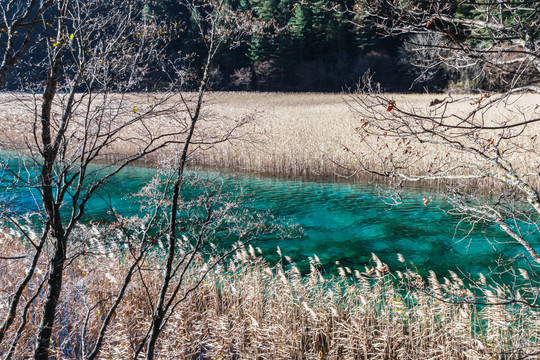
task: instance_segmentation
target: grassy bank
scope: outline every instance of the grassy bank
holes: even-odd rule
[[[220,144],[198,155],[197,161],[204,164],[282,174],[328,176],[361,176],[360,162],[369,168],[380,170],[383,165],[393,164],[406,173],[424,173],[426,169],[436,168],[438,164],[457,162],[467,164],[478,164],[484,161],[474,154],[454,151],[447,146],[430,144],[407,146],[399,140],[371,136],[363,137],[359,130],[364,124],[364,117],[374,114],[363,114],[355,104],[357,95],[337,94],[310,94],[216,93],[209,96],[211,110],[215,115],[224,114],[237,119],[241,114],[252,113],[256,120],[251,125],[250,133],[258,135],[253,141]],[[437,117],[444,111],[448,114],[464,115],[473,109],[480,95],[469,95],[452,98],[453,104],[437,109],[429,105],[436,99],[443,99],[444,95],[395,94],[390,96],[404,110]],[[540,111],[536,105],[536,99],[529,95],[512,98],[481,114],[486,125],[504,122],[512,123],[527,118],[537,117]],[[540,159],[530,156],[526,149],[535,147],[536,135],[540,130],[536,124],[528,127],[512,144],[507,156],[517,171],[523,173],[534,173],[540,165]],[[458,169],[456,174],[467,174],[467,169]],[[484,180],[483,185],[492,186],[488,182]]]
[[[256,255],[256,250],[249,248],[238,253],[230,263],[211,272],[207,279],[178,306],[163,333],[157,354],[162,359],[456,359],[504,359],[533,358],[540,348],[540,311],[516,301],[504,304],[500,297],[508,297],[507,288],[488,283],[475,290],[489,306],[475,306],[467,303],[473,294],[456,274],[440,279],[434,274],[428,279],[422,279],[412,271],[393,273],[375,257],[372,266],[361,271],[344,268],[335,276],[321,272],[316,257],[312,260],[312,270],[309,276],[301,277],[297,269],[284,258],[277,266],[271,267]],[[130,257],[118,249],[96,245],[86,250],[86,256],[72,259],[65,273],[65,289],[62,293],[57,322],[52,337],[55,359],[81,358],[83,339],[87,349],[91,346],[128,266]],[[130,359],[150,320],[153,303],[159,289],[160,270],[159,253],[147,259],[138,272],[118,309],[107,334],[101,358]],[[28,322],[15,353],[15,359],[31,356],[33,336],[39,321],[38,309],[43,299],[39,285],[46,271],[46,264],[40,264],[40,271],[34,278],[26,294],[28,300],[38,292],[31,304],[26,318]],[[2,285],[0,309],[4,313],[6,300],[25,269],[25,259],[18,259],[1,261],[0,278]],[[24,256],[28,253],[17,233],[4,233],[0,238],[0,249],[4,256]],[[204,262],[201,258],[187,275],[186,289],[193,284],[204,267]],[[21,319],[20,313],[7,339],[12,339]],[[5,354],[10,341],[3,341],[0,352]]]
[[[340,176],[361,175],[359,163],[375,169],[380,168],[382,160],[405,167],[404,172],[421,172],[442,162],[451,163],[455,160],[467,164],[475,164],[479,161],[474,154],[453,152],[446,146],[418,145],[410,149],[399,141],[373,137],[362,139],[356,129],[362,126],[364,114],[358,113],[354,97],[346,94],[216,93],[208,94],[199,128],[193,143],[200,150],[192,153],[192,162],[202,165],[286,175]],[[185,125],[185,108],[179,96],[166,97],[162,94],[133,94],[103,99],[105,106],[95,111],[101,116],[114,116],[117,122],[126,121],[142,113],[152,113],[150,119],[125,129],[123,134],[118,134],[118,139],[104,151],[105,157],[113,158],[136,153],[148,131],[155,131],[154,136],[180,129]],[[0,140],[4,147],[23,147],[34,142],[32,130],[34,124],[33,99],[27,94],[3,94],[0,103],[7,115],[0,123]],[[511,122],[536,117],[540,111],[533,96],[524,95],[499,104],[482,116],[487,124],[505,121]],[[533,158],[524,150],[535,146],[538,124],[532,124],[513,143],[509,158],[518,173],[537,173],[540,159]],[[396,95],[392,96],[401,108],[433,115],[438,111],[429,105],[435,99],[441,99],[443,95]],[[480,95],[455,97],[446,110],[454,114],[463,114],[472,109]],[[171,158],[170,148],[145,159],[150,162]],[[228,130],[241,123],[229,141],[219,142]],[[114,114],[107,113],[110,107],[114,107]],[[190,95],[186,94],[184,99],[188,104]],[[81,127],[83,109],[77,109],[81,114]],[[213,141],[219,141],[214,145],[209,145]]]

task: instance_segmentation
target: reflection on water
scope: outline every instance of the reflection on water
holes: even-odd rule
[[[404,194],[402,205],[391,207],[381,201],[375,188],[367,185],[294,181],[251,176],[225,175],[209,172],[198,172],[201,176],[212,178],[222,177],[228,181],[225,186],[229,192],[242,189],[244,206],[253,211],[269,211],[279,222],[299,225],[304,230],[303,235],[292,240],[268,239],[257,244],[271,261],[277,261],[276,246],[280,247],[284,255],[288,255],[304,270],[309,269],[308,256],[318,255],[328,272],[334,272],[337,260],[344,266],[361,269],[370,259],[372,252],[394,269],[404,268],[397,260],[397,253],[403,254],[408,263],[412,262],[423,273],[430,269],[442,274],[449,270],[458,268],[467,272],[486,272],[501,255],[507,259],[523,252],[519,245],[508,243],[506,237],[494,227],[478,227],[466,237],[467,227],[456,228],[459,218],[446,214],[443,210],[447,205],[437,195],[427,207],[421,200],[431,194],[411,190]],[[152,169],[131,167],[122,173],[101,191],[91,204],[87,218],[104,218],[111,205],[122,215],[136,214],[138,207],[127,195],[140,189],[155,173]],[[11,202],[22,212],[35,209],[30,191],[20,191],[16,194],[7,194],[16,198]],[[535,244],[540,244],[540,238],[536,238]]]

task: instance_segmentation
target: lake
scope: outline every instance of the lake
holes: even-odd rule
[[[270,262],[278,261],[277,247],[304,271],[309,269],[308,257],[317,254],[328,273],[336,273],[336,262],[348,267],[361,270],[371,260],[371,252],[375,254],[392,269],[403,269],[404,265],[398,261],[397,254],[401,253],[407,261],[407,266],[415,266],[423,275],[430,269],[444,276],[448,270],[487,274],[499,258],[507,259],[523,253],[522,247],[509,241],[507,236],[494,226],[477,226],[471,234],[467,225],[458,225],[461,218],[446,213],[448,206],[442,197],[427,190],[411,189],[404,191],[401,205],[391,206],[385,202],[376,186],[363,184],[306,181],[274,178],[245,174],[220,173],[213,171],[188,172],[187,177],[199,176],[203,178],[224,181],[224,191],[239,194],[245,208],[251,211],[271,214],[279,224],[293,224],[303,228],[301,234],[293,239],[268,238],[252,245],[260,247]],[[140,206],[128,197],[143,187],[155,175],[155,170],[142,167],[129,167],[104,188],[91,203],[86,219],[106,219],[111,205],[120,215],[136,215]],[[20,189],[15,192],[6,188],[10,174],[4,171],[2,185],[3,199],[9,199],[9,206],[19,214],[36,210],[36,190]],[[426,206],[423,200],[433,194],[433,200]],[[537,247],[540,243],[540,235],[533,240]],[[24,176],[32,178],[31,171]]]

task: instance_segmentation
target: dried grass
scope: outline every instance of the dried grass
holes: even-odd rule
[[[203,164],[276,174],[340,177],[365,177],[362,167],[380,171],[384,166],[391,169],[394,165],[404,174],[426,174],[428,169],[449,168],[456,164],[468,164],[489,169],[490,164],[473,153],[454,151],[449,146],[429,144],[408,144],[399,140],[366,135],[356,129],[363,127],[363,118],[374,115],[360,113],[353,96],[336,94],[273,94],[237,93],[233,94],[216,94],[212,106],[213,112],[233,115],[251,111],[256,113],[257,122],[253,126],[253,133],[261,134],[257,141],[247,144],[229,143],[220,145],[199,155],[198,162]],[[512,149],[503,155],[511,162],[517,174],[538,174],[540,167],[540,158],[536,144],[539,127],[537,123],[531,125],[508,146]],[[526,119],[538,118],[540,114],[537,98],[532,95],[513,96],[506,103],[500,103],[481,115],[487,124],[505,121],[512,123]],[[435,99],[441,99],[441,95],[397,95],[388,95],[403,109],[421,114],[441,114],[429,104]],[[454,103],[445,108],[446,114],[464,114],[474,108],[473,101],[481,96],[463,95],[453,99]],[[469,181],[473,187],[490,189],[502,185],[491,179],[483,179],[479,181]],[[539,185],[539,176],[526,176],[531,185]],[[457,175],[469,175],[466,167],[453,172]]]
[[[480,307],[440,301],[437,296],[471,293],[454,273],[441,284],[433,273],[427,281],[411,271],[393,274],[374,256],[374,265],[363,273],[343,268],[339,277],[322,276],[316,259],[311,259],[313,271],[307,276],[301,277],[294,264],[270,266],[249,249],[240,252],[224,267],[220,267],[178,308],[161,337],[157,355],[163,359],[467,359],[516,359],[540,349],[540,311],[521,305]],[[96,303],[114,294],[126,269],[127,259],[112,249],[101,254],[97,251],[72,263],[66,270],[65,282],[52,343],[56,359],[81,358],[81,332],[86,311],[90,308],[89,329],[85,340],[90,346],[100,326],[100,320],[110,305],[110,301],[103,301],[93,309]],[[100,358],[130,358],[153,313],[145,291],[154,296],[159,291],[159,256],[148,260],[128,291],[114,318]],[[0,311],[4,312],[6,301],[24,267],[24,261],[0,261],[0,280],[3,284]],[[38,297],[28,316],[29,322],[14,358],[25,358],[31,355],[34,334],[39,320],[36,310],[44,299]],[[0,238],[2,254],[19,254],[28,252],[17,233],[3,234]],[[203,263],[202,258],[189,274],[189,283],[193,282]],[[483,295],[495,299],[493,287],[485,286]],[[394,276],[403,277],[402,286],[398,286]],[[29,287],[33,290],[41,273]],[[0,348],[0,354],[5,351],[5,342]],[[143,292],[142,279],[148,287]]]
[[[368,145],[387,141],[373,138],[362,142],[356,129],[362,125],[362,115],[354,110],[354,101],[351,95],[341,94],[225,93],[208,93],[194,147],[203,150],[194,153],[192,160],[195,164],[226,168],[296,176],[301,175],[330,176],[353,174],[359,167],[359,161],[370,167],[379,168],[381,164],[380,155],[405,158],[401,144],[393,140],[388,140],[386,153],[380,149],[372,149]],[[115,121],[125,121],[133,116],[132,109],[137,108],[141,112],[150,109],[149,105],[163,103],[152,108],[152,114],[144,124],[158,133],[172,132],[185,124],[185,108],[177,95],[163,100],[164,94],[129,94],[109,101],[109,106],[119,106],[121,116]],[[14,94],[3,94],[1,101],[4,117],[0,123],[0,140],[4,147],[16,144],[32,143],[31,131],[34,118],[30,95]],[[538,117],[540,110],[537,105],[538,101],[533,95],[514,96],[509,102],[499,104],[484,115],[487,122],[507,120],[511,122],[527,117]],[[426,145],[415,148],[420,155],[409,164],[409,173],[421,172],[442,161],[479,162],[475,155],[453,152],[443,145]],[[424,113],[434,112],[429,103],[441,95],[391,95],[402,108]],[[518,172],[538,173],[540,158],[532,157],[525,151],[517,151],[509,157]],[[140,141],[130,141],[118,140],[103,153],[112,158],[136,152],[140,147]],[[536,139],[534,135],[540,132],[539,124],[534,124],[519,138],[523,149],[534,147]],[[459,114],[472,109],[471,100],[481,96],[463,95],[464,100],[449,106],[448,112]],[[246,123],[230,140],[213,145],[208,144],[208,140],[218,140],[229,129],[238,124],[240,118]],[[144,133],[139,126],[127,128],[123,138],[144,138]],[[170,156],[170,149],[146,160],[151,162]],[[196,145],[199,140],[206,143]],[[184,94],[189,99],[191,94]]]

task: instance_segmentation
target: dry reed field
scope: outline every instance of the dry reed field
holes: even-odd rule
[[[466,303],[471,291],[455,273],[444,278],[433,274],[425,280],[411,271],[391,273],[374,255],[372,265],[365,272],[344,268],[337,277],[326,275],[319,269],[317,257],[311,258],[312,270],[308,276],[300,276],[298,269],[284,258],[272,268],[257,256],[255,248],[249,247],[237,253],[234,259],[211,272],[203,284],[186,298],[173,315],[160,340],[156,355],[163,359],[463,359],[503,359],[538,358],[540,346],[540,312],[516,302],[510,305],[475,306]],[[57,325],[53,332],[52,347],[55,359],[80,359],[83,345],[90,349],[99,330],[101,319],[109,307],[129,263],[122,249],[95,245],[87,256],[78,258],[69,263],[65,273],[65,290],[61,295]],[[130,359],[152,315],[151,299],[159,290],[159,254],[147,259],[128,289],[108,331],[100,359]],[[31,304],[29,313],[25,319],[28,323],[14,352],[14,359],[31,357],[33,336],[39,320],[31,311],[43,301],[43,296],[36,296]],[[0,280],[3,285],[0,294],[0,310],[4,311],[5,302],[24,267],[21,259],[2,262]],[[24,255],[28,251],[18,233],[11,231],[0,235],[0,249],[4,255]],[[496,304],[504,288],[488,281],[479,291],[488,300]],[[38,291],[47,264],[40,264],[39,272],[29,286],[27,296]],[[188,285],[195,281],[205,264],[201,258],[188,274]],[[7,339],[11,339],[22,320],[19,316]],[[0,353],[5,353],[10,341],[4,341]]]
[[[394,139],[379,139],[368,136],[363,142],[357,129],[362,127],[365,115],[358,109],[356,96],[363,97],[364,95],[330,94],[274,94],[252,93],[218,93],[209,95],[209,111],[216,115],[225,114],[232,118],[251,113],[256,119],[251,126],[251,133],[258,135],[257,140],[252,142],[219,144],[209,151],[199,154],[198,161],[203,164],[273,173],[299,175],[350,175],[359,170],[359,161],[374,169],[379,169],[384,156],[399,163],[405,156],[403,147]],[[462,115],[473,109],[481,95],[470,95],[453,98],[454,103],[442,109],[434,110],[429,104],[436,99],[443,99],[445,95],[394,94],[389,96],[403,109],[422,114],[441,115],[441,111]],[[513,96],[509,101],[497,104],[494,108],[481,115],[487,123],[506,121],[510,123],[529,118],[537,118],[540,112],[535,95]],[[457,161],[474,163],[479,160],[472,155],[454,152],[444,145],[428,145],[416,147],[419,154],[405,165],[410,173],[422,173],[434,163]],[[538,173],[540,158],[523,151],[514,151],[510,158],[517,171]],[[539,124],[533,124],[520,137],[518,147],[535,149],[536,134],[540,132]]]
[[[195,164],[286,175],[347,176],[358,172],[360,162],[375,169],[380,169],[381,161],[406,162],[405,166],[410,173],[421,172],[443,160],[448,163],[458,161],[473,164],[479,160],[472,154],[455,152],[442,145],[419,145],[413,149],[414,158],[404,154],[403,144],[394,139],[362,138],[357,129],[362,127],[364,114],[358,111],[355,95],[341,94],[227,93],[211,92],[207,96],[193,146],[192,160]],[[113,159],[139,150],[147,137],[177,132],[173,139],[180,141],[187,125],[184,100],[191,106],[189,93],[182,99],[177,95],[155,94],[130,94],[99,99],[93,114],[95,120],[106,117],[114,118],[113,123],[132,121],[139,116],[145,116],[144,120],[123,129],[116,142],[106,148],[103,154]],[[34,112],[40,102],[34,103],[30,95],[4,93],[0,99],[0,107],[4,116],[0,124],[0,140],[4,148],[33,146],[32,130],[36,119]],[[510,123],[525,119],[537,118],[540,113],[537,98],[532,95],[523,95],[498,104],[482,116],[487,123],[506,121]],[[540,157],[525,150],[534,149],[540,129],[535,122],[512,143],[512,154],[507,156],[518,172],[536,174],[540,168]],[[441,114],[428,105],[435,99],[444,98],[444,95],[396,95],[389,95],[403,109],[436,116]],[[448,113],[463,114],[472,109],[474,101],[481,95],[467,95],[461,101],[458,95],[445,109]],[[73,134],[82,125],[86,107],[80,105],[75,113],[77,121],[73,123]],[[145,159],[150,162],[170,158],[173,147]],[[229,133],[230,128],[235,128],[235,132]]]

